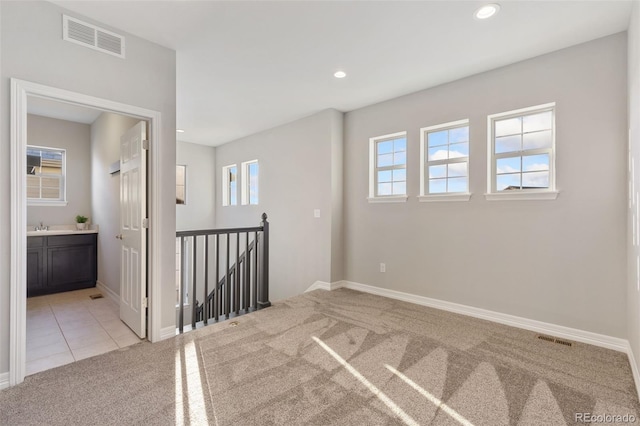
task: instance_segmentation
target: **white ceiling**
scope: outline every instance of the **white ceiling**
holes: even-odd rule
[[[472,13],[485,2],[473,1],[253,1],[99,1],[53,1],[58,5],[113,27],[176,50],[177,54],[177,126],[186,130],[178,139],[201,144],[218,145],[330,108],[348,111],[604,36],[626,30],[632,1],[500,1],[501,13],[486,21],[475,20]],[[332,74],[339,69],[347,71],[347,78],[336,80]]]
[[[101,110],[79,106],[59,101],[55,101],[48,99],[33,96],[29,96],[27,102],[27,112],[31,114],[80,123],[87,124],[91,124],[99,117],[102,112]]]

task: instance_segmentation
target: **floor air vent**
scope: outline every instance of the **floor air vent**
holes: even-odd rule
[[[120,35],[96,26],[65,15],[63,15],[63,39],[67,41],[82,45],[86,47],[116,56],[121,58],[125,58],[125,38]]]
[[[94,294],[89,296],[92,300],[99,299],[103,298],[103,295],[101,294]]]
[[[541,340],[547,341],[553,343],[561,344],[570,347],[572,347],[573,343],[565,340],[557,339],[553,337],[542,335],[538,335],[537,338]]]

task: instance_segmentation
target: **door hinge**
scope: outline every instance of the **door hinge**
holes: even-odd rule
[[[148,218],[144,218],[142,221],[142,227],[146,229],[150,228],[149,227],[149,220]]]
[[[144,150],[149,150],[149,140],[143,140],[142,142],[142,146]]]
[[[148,298],[146,297],[145,296],[142,300],[142,306],[143,308],[147,308],[148,306]]]

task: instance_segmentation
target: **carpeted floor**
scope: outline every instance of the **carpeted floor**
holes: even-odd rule
[[[20,385],[0,392],[0,425],[74,425],[131,424],[303,425],[560,425],[576,423],[576,413],[638,416],[640,408],[626,354],[578,343],[570,347],[537,339],[536,333],[345,289],[330,292],[316,291],[276,303],[271,308],[237,318],[232,322],[223,322],[156,344],[144,343],[30,376]]]

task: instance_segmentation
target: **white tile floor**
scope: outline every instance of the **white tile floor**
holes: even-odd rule
[[[119,319],[119,306],[106,296],[93,300],[88,296],[101,293],[96,287],[77,291],[27,298],[27,336],[26,340],[27,352],[26,374],[29,375],[86,358],[104,353],[140,342],[139,338]]]

